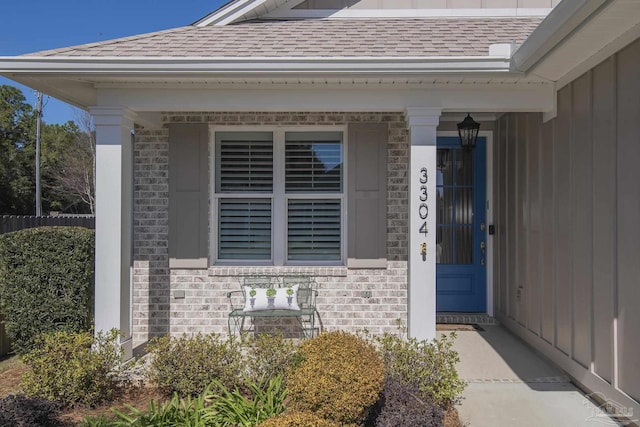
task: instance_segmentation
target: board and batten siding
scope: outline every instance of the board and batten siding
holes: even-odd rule
[[[545,123],[539,113],[513,113],[502,116],[496,124],[496,149],[494,153],[497,218],[496,304],[497,315],[504,324],[550,358],[588,389],[603,392],[606,397],[640,412],[640,268],[640,73],[640,41],[639,39],[563,88],[558,92],[557,117]]]

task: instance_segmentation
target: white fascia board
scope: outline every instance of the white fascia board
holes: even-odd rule
[[[557,80],[556,85],[557,90],[559,90],[570,83],[608,58],[613,54],[639,38],[640,38],[640,23],[624,33],[619,37],[607,44],[604,48],[600,49],[594,54],[578,65],[566,74]]]
[[[202,27],[212,25],[220,26],[229,24],[240,18],[266,2],[268,0],[237,0],[228,4],[221,9],[206,17],[198,21],[194,25],[197,27]]]
[[[573,0],[569,1],[561,1],[516,51],[513,55],[513,63],[516,70],[525,72],[534,66],[567,37],[583,24],[594,12],[613,0]]]
[[[349,19],[358,18],[434,18],[438,17],[455,18],[482,17],[543,17],[548,15],[552,9],[548,8],[486,8],[464,9],[322,9],[286,9],[277,9],[263,16],[266,19],[294,19],[345,18]]]
[[[471,73],[504,73],[510,71],[510,59],[505,57],[455,57],[368,57],[338,58],[316,57],[267,57],[233,58],[226,57],[196,58],[155,57],[151,58],[94,57],[90,58],[66,57],[0,57],[0,74],[10,74],[71,75],[85,74],[92,75],[134,75],[167,76],[208,74],[263,74],[268,73],[273,75],[329,73],[372,75],[373,74],[395,74],[402,75],[420,73],[448,74]]]
[[[270,88],[256,87],[239,90],[235,88],[177,88],[173,89],[159,88],[154,89],[140,88],[106,88],[97,90],[97,105],[125,105],[133,111],[160,112],[169,111],[355,111],[405,111],[408,107],[417,106],[436,108],[446,111],[462,112],[473,111],[477,113],[549,111],[553,106],[554,91],[552,85],[478,85],[469,84],[441,87],[407,88],[390,87],[384,88],[366,86],[356,87],[349,85],[334,86],[320,85],[315,87],[305,86],[289,86],[285,89],[277,87]]]

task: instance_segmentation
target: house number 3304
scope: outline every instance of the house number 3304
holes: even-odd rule
[[[420,169],[419,180],[419,199],[418,212],[421,224],[418,232],[426,237],[428,233],[427,220],[429,213],[428,204],[427,206],[428,194],[427,186],[428,180],[428,170],[425,166]]]

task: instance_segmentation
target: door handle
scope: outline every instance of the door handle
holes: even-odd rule
[[[482,252],[481,265],[485,265],[485,260],[486,246],[486,242],[484,241],[482,241],[480,245],[480,248]]]

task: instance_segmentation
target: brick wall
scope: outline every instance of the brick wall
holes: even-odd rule
[[[302,273],[315,276],[318,285],[319,295],[317,300],[320,322],[324,330],[341,329],[352,331],[367,329],[372,332],[395,331],[398,318],[407,323],[407,251],[408,221],[407,198],[408,135],[406,122],[403,113],[301,113],[164,113],[162,130],[150,131],[140,128],[136,129],[135,156],[134,249],[133,331],[134,345],[142,344],[151,337],[166,334],[209,332],[227,333],[227,315],[230,310],[227,291],[240,289],[242,275],[257,273],[273,274],[288,273]],[[388,268],[383,270],[351,269],[344,267],[212,267],[200,270],[169,269],[168,246],[168,124],[179,122],[208,123],[220,125],[278,125],[282,126],[343,125],[354,122],[384,122],[389,124],[388,166],[387,250]],[[184,291],[184,298],[175,298],[176,291]]]

